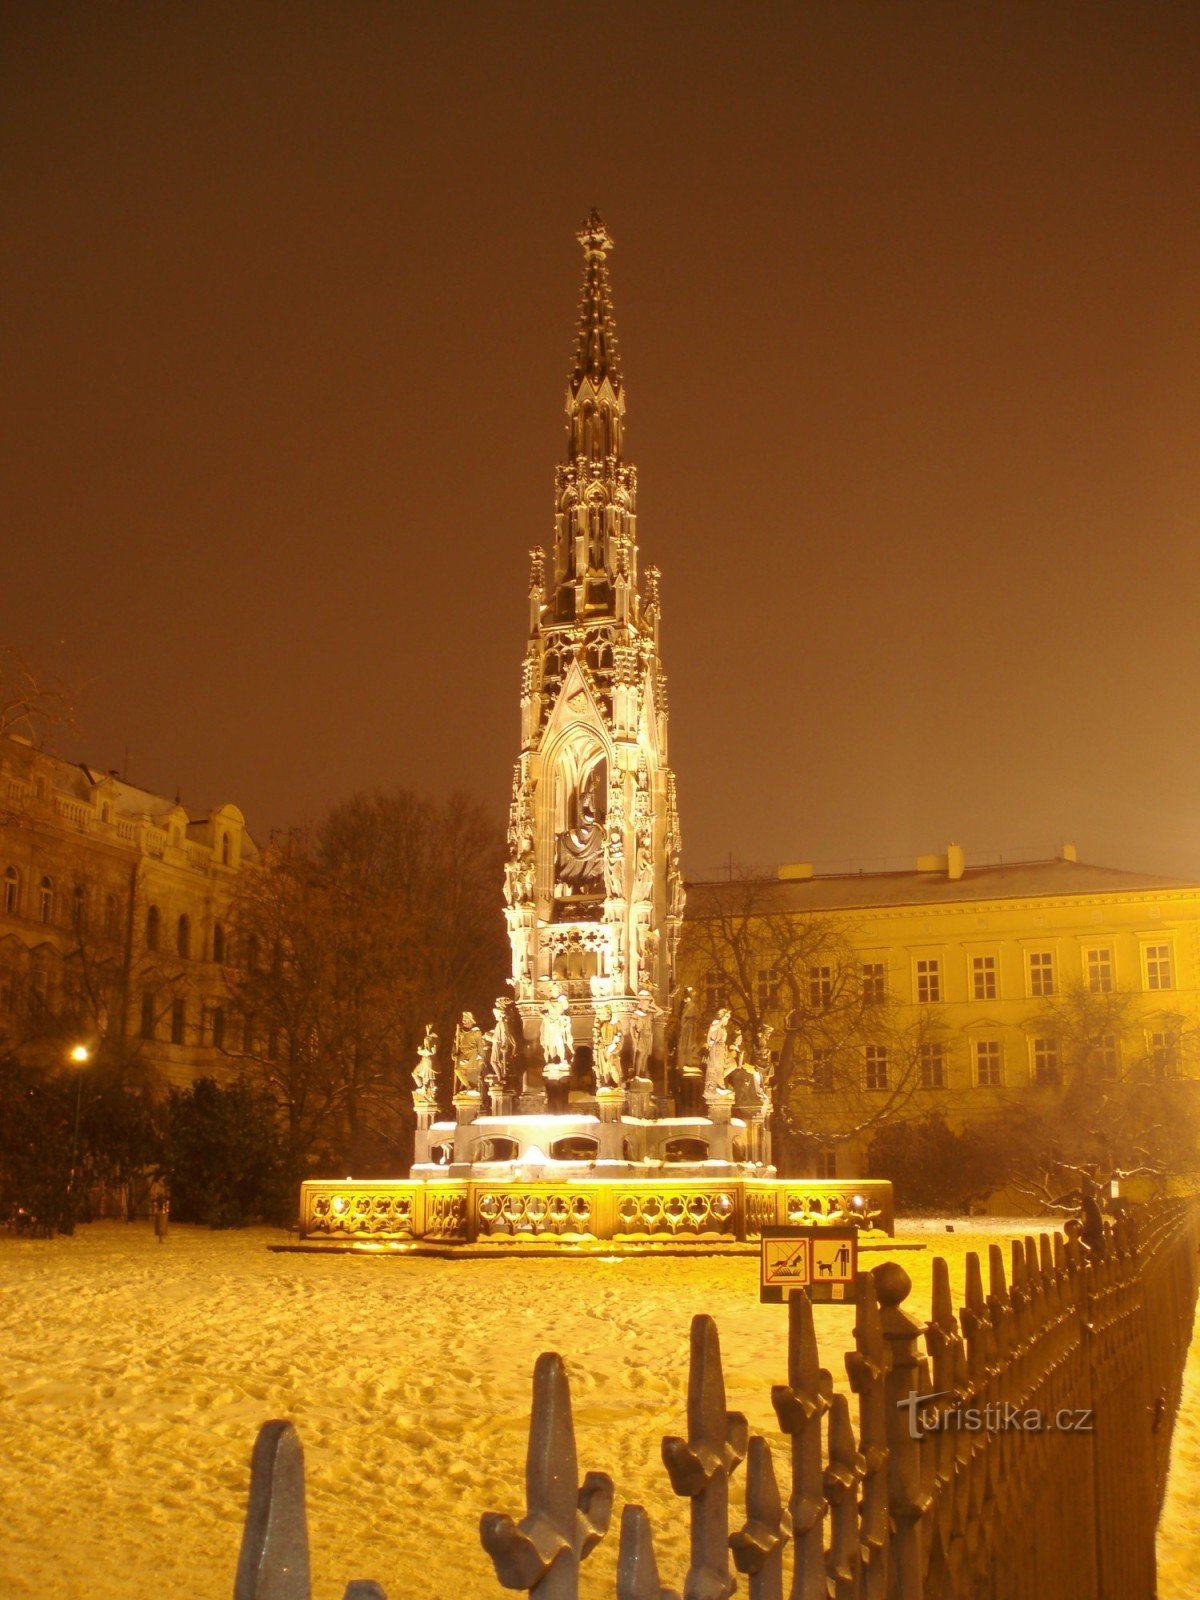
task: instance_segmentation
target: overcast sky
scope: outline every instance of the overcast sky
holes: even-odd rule
[[[516,748],[529,545],[548,541],[581,264],[575,229],[597,204],[617,243],[610,260],[628,401],[627,456],[639,467],[641,560],[663,568],[663,634],[687,871],[701,877],[726,862],[894,865],[956,839],[971,856],[1045,854],[1074,839],[1083,859],[1200,873],[1200,186],[1200,8],[1192,4],[689,5],[51,4],[5,5],[0,52],[5,637],[41,665],[84,684],[78,754],[194,804],[235,800],[261,835],[363,787],[466,788],[504,810]]]

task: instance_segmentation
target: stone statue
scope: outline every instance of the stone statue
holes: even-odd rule
[[[437,1090],[436,1075],[436,1054],[438,1047],[438,1038],[431,1024],[427,1024],[423,1042],[418,1051],[418,1063],[412,1074],[414,1089],[414,1104],[428,1106],[436,1103]]]
[[[479,1092],[484,1058],[484,1043],[482,1030],[477,1025],[472,1013],[464,1010],[461,1022],[456,1029],[454,1043],[454,1065],[456,1092]]]
[[[605,891],[609,899],[624,899],[624,838],[622,830],[618,822],[610,817],[608,824],[604,863]]]
[[[557,988],[542,1010],[540,1029],[540,1042],[543,1055],[543,1077],[553,1080],[568,1078],[573,1055],[573,1044],[567,997]]]
[[[726,1044],[728,1028],[732,1013],[727,1007],[718,1012],[709,1027],[706,1043],[706,1064],[705,1091],[725,1091],[726,1057]]]
[[[648,1078],[653,1041],[653,1028],[655,1009],[648,991],[643,989],[639,994],[637,1006],[630,1020],[629,1031],[633,1052],[632,1075],[636,1078]]]
[[[612,1015],[611,1007],[604,1005],[596,1007],[593,1034],[593,1063],[597,1090],[621,1088],[623,1081],[621,1062],[621,1034]]]
[[[676,1043],[676,1066],[681,1072],[694,1069],[697,1050],[698,1013],[693,990],[688,986],[684,991],[679,1013]]]
[[[640,901],[650,900],[652,896],[654,869],[652,841],[652,830],[648,824],[643,824],[638,828],[636,837],[634,899]]]
[[[508,1068],[515,1054],[516,1047],[508,1018],[508,998],[500,995],[495,1002],[493,1010],[494,1026],[486,1036],[489,1082],[503,1089],[506,1083]]]

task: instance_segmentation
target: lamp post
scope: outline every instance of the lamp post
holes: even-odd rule
[[[77,1088],[68,1193],[72,1196],[71,1206],[72,1218],[74,1210],[74,1186],[81,1111],[83,1071],[91,1057],[91,1052],[85,1044],[79,1043],[69,1051],[69,1060],[78,1069],[77,1078]]]

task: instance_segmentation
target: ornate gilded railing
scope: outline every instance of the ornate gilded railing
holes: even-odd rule
[[[651,1241],[741,1241],[757,1239],[766,1225],[852,1222],[893,1231],[892,1185],[875,1179],[858,1183],[797,1180],[653,1177],[644,1179],[575,1179],[568,1181],[421,1180],[355,1181],[313,1180],[302,1185],[300,1227],[304,1238],[351,1242],[416,1240],[575,1243],[606,1240]]]

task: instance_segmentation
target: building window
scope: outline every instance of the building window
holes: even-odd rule
[[[727,1006],[727,987],[724,974],[720,969],[711,969],[705,973],[704,988],[706,1011],[712,1017]],[[257,942],[252,934],[250,948],[250,963],[252,970],[257,958]]]
[[[1029,992],[1032,997],[1048,997],[1053,995],[1055,990],[1052,952],[1029,952],[1028,958],[1029,980]]]
[[[104,931],[106,936],[110,938],[117,938],[119,931],[119,903],[115,894],[110,893],[106,896],[104,914]]]
[[[1173,978],[1170,946],[1165,943],[1145,946],[1146,988],[1155,991],[1172,990],[1173,986]]]
[[[155,951],[159,950],[160,934],[160,914],[159,909],[156,905],[152,905],[147,909],[145,942],[148,950]]]
[[[834,1091],[834,1052],[832,1048],[818,1047],[812,1050],[812,1085],[815,1092],[830,1093]]]
[[[177,952],[179,956],[187,958],[190,953],[190,919],[186,913],[179,916],[177,926]]]
[[[832,968],[827,965],[817,965],[809,968],[809,1006],[814,1009],[827,1009],[832,1001]]]
[[[886,1090],[888,1086],[888,1049],[886,1045],[865,1045],[864,1056],[864,1087],[868,1090]]]
[[[1116,1078],[1120,1076],[1120,1066],[1119,1043],[1116,1035],[1109,1033],[1101,1036],[1097,1042],[1097,1063],[1103,1075],[1108,1078]]]
[[[1033,1080],[1036,1084],[1045,1086],[1058,1085],[1061,1081],[1058,1040],[1054,1037],[1041,1036],[1033,1038],[1031,1043],[1032,1057]]]
[[[938,958],[923,958],[916,961],[917,987],[917,999],[919,1003],[937,1002],[941,1000],[940,962]]]
[[[218,963],[224,963],[226,951],[226,939],[224,925],[218,922],[213,925],[213,962]]]
[[[995,955],[977,955],[972,957],[972,990],[974,1001],[996,1000],[997,996],[997,964]]]
[[[1173,1030],[1154,1030],[1147,1033],[1149,1063],[1154,1077],[1161,1079],[1177,1075],[1178,1071],[1178,1034]]]
[[[141,1019],[140,1032],[143,1040],[154,1040],[156,1032],[156,997],[153,991],[146,990],[142,992],[141,1005]]]
[[[976,1040],[974,1045],[975,1067],[975,1080],[978,1087],[999,1087],[1002,1081],[1001,1060],[1001,1045],[999,1040]]]
[[[225,1014],[223,1008],[215,1007],[211,1014],[211,1041],[214,1049],[223,1050],[225,1043]]]
[[[886,971],[885,964],[881,962],[862,963],[862,996],[864,1005],[883,1005],[886,1000]]]
[[[76,885],[73,891],[71,906],[71,926],[77,932],[82,932],[86,927],[86,892],[83,885]]]
[[[228,866],[231,860],[231,848],[230,837],[227,833],[223,833],[221,837],[221,860],[222,864]]]
[[[184,1043],[185,1020],[185,1003],[183,999],[177,998],[172,1002],[171,1025],[171,1043],[179,1046]]]
[[[779,1005],[781,975],[780,969],[776,966],[758,974],[756,981],[756,997],[758,1010],[762,1012],[776,1010]]]
[[[1111,993],[1113,989],[1113,969],[1111,949],[1107,948],[1088,949],[1085,958],[1086,982],[1088,991],[1095,994]]]
[[[921,1088],[937,1090],[946,1088],[945,1046],[940,1041],[922,1043],[919,1054]]]
[[[53,882],[48,876],[44,876],[41,880],[39,887],[38,914],[40,922],[44,924],[51,924],[53,917]]]
[[[837,1178],[836,1153],[833,1146],[823,1146],[817,1150],[815,1157],[816,1177],[821,1180],[831,1180]]]
[[[10,866],[5,872],[3,887],[3,904],[5,915],[15,915],[19,907],[20,878],[16,869]]]

